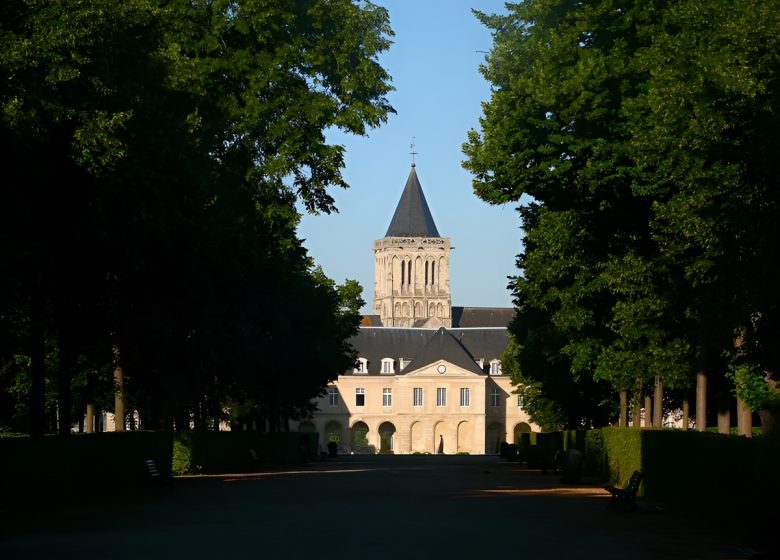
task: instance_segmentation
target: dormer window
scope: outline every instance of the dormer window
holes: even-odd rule
[[[367,364],[368,363],[367,359],[363,358],[358,358],[357,366],[354,368],[353,372],[357,374],[364,374],[368,373]]]
[[[490,365],[490,375],[502,375],[501,364],[499,360],[491,360]]]
[[[406,367],[411,361],[410,359],[399,358],[399,370],[403,371]]]
[[[392,358],[383,358],[381,364],[381,373],[386,374],[394,373],[394,362]]]

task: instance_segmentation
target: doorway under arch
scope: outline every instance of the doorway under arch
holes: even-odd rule
[[[392,454],[394,451],[395,437],[396,427],[390,422],[384,422],[379,426],[378,431],[380,439],[380,446],[379,453]]]
[[[519,422],[514,428],[514,443],[518,444],[521,438],[521,433],[528,433],[532,432],[531,426],[525,422]]]
[[[371,450],[368,440],[367,435],[369,431],[367,424],[361,421],[357,421],[351,428],[351,442],[352,450],[356,453],[369,453]]]
[[[490,454],[494,454],[499,453],[501,442],[505,442],[505,434],[504,425],[498,422],[494,422],[487,425],[485,444],[486,444],[485,453]]]
[[[343,429],[341,424],[335,420],[331,420],[325,425],[324,432],[325,440],[326,444],[332,442],[336,442],[340,447],[342,440],[342,431]]]
[[[448,441],[447,434],[445,434],[445,427],[446,427],[444,422],[437,422],[434,427],[434,449],[435,453],[439,454],[443,454],[447,452],[451,443]]]
[[[426,444],[425,430],[422,421],[415,421],[411,427],[411,452],[430,452],[430,450]]]
[[[457,452],[464,452],[468,453],[472,452],[473,434],[473,424],[468,421],[461,421],[457,427]]]

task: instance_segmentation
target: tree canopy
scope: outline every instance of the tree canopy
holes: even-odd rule
[[[361,135],[385,122],[392,109],[385,96],[393,87],[377,56],[389,46],[392,33],[385,8],[349,0],[308,0],[289,2],[110,0],[71,1],[11,0],[0,7],[0,146],[6,162],[0,195],[0,340],[5,384],[28,375],[32,432],[42,433],[47,383],[57,384],[61,430],[69,430],[69,395],[86,362],[99,379],[118,364],[127,372],[129,397],[150,426],[222,416],[228,399],[247,398],[275,423],[296,413],[354,358],[346,341],[359,323],[347,299],[355,303],[354,285],[338,288],[316,269],[297,236],[297,200],[313,213],[336,211],[330,189],[343,186],[344,147],[327,143],[325,133],[330,127]]]
[[[511,281],[519,313],[511,329],[514,342],[505,358],[539,423],[553,426],[602,424],[615,415],[613,390],[628,390],[639,396],[652,377],[660,376],[667,387],[685,389],[697,370],[710,370],[723,380],[727,362],[749,361],[768,380],[778,368],[771,341],[776,334],[778,263],[778,180],[777,97],[778,23],[769,4],[760,2],[670,0],[657,2],[534,0],[508,5],[507,15],[476,14],[494,33],[494,44],[482,72],[493,88],[478,130],[470,130],[463,165],[473,173],[475,194],[493,204],[521,202],[520,214],[526,236],[517,262],[521,273]],[[741,346],[735,350],[736,332],[743,333]]]

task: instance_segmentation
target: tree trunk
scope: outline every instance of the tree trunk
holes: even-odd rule
[[[707,383],[707,377],[705,371],[700,371],[697,375],[696,398],[696,430],[702,432],[706,431],[706,405]]]
[[[684,398],[682,402],[682,430],[689,430],[689,424],[690,410],[688,398]]]
[[[738,418],[739,434],[748,438],[752,437],[752,411],[742,400],[738,399],[737,404],[738,402],[737,410]]]
[[[641,427],[641,393],[638,392],[635,396],[633,401],[632,418],[632,427]]]
[[[723,434],[729,434],[731,425],[731,413],[730,408],[726,407],[724,408],[719,408],[717,416],[718,433]]]
[[[88,403],[86,406],[86,433],[94,433],[95,429],[95,412],[93,403]]]
[[[644,403],[645,412],[644,425],[646,427],[652,427],[652,398],[649,396],[645,396]]]
[[[117,364],[114,370],[115,398],[115,431],[125,431],[125,414],[124,391],[124,374],[121,366]]]
[[[627,391],[624,390],[619,392],[620,409],[619,424],[620,427],[628,427],[628,422]]]
[[[663,427],[663,383],[660,376],[655,376],[653,420],[653,425],[658,428]]]

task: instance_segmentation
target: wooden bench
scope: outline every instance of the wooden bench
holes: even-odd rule
[[[634,471],[628,483],[624,488],[620,488],[613,486],[608,486],[604,488],[611,493],[611,498],[608,507],[616,509],[620,509],[630,511],[636,510],[636,496],[643,478],[643,474],[639,471]]]
[[[149,480],[154,484],[163,484],[172,488],[173,478],[171,475],[166,476],[161,474],[154,459],[145,459],[144,463]]]

